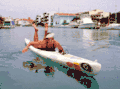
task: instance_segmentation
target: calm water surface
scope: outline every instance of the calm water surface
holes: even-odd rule
[[[119,89],[120,85],[120,42],[119,31],[115,31],[111,30],[109,31],[93,30],[81,29],[59,28],[49,28],[48,32],[49,31],[55,33],[55,40],[57,40],[63,47],[70,54],[85,58],[93,61],[97,59],[99,63],[101,63],[102,67],[101,70],[98,75],[97,75],[93,77],[89,77],[82,73],[83,72],[78,72],[71,69],[65,68],[56,63],[51,62],[50,60],[46,60],[29,50],[25,53],[24,54],[20,51],[25,47],[25,43],[24,39],[28,37],[32,41],[34,36],[34,31],[33,27],[17,27],[13,29],[1,29],[0,32],[0,89]],[[44,28],[40,27],[37,28],[41,29],[38,31],[39,39],[39,40],[43,38],[44,34]],[[31,68],[30,67],[30,63],[34,63],[35,67]],[[48,66],[51,68],[49,74],[49,70]],[[45,71],[45,67],[47,67],[46,69]],[[35,71],[38,70],[37,72]]]

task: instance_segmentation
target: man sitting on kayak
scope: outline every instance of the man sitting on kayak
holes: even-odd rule
[[[38,29],[35,24],[34,22],[32,25],[34,27],[35,31],[34,37],[34,41],[30,42],[22,51],[23,53],[27,51],[30,45],[34,46],[34,47],[42,50],[51,51],[55,51],[55,48],[58,48],[60,53],[62,54],[66,54],[65,53],[62,47],[59,42],[58,43],[55,39],[54,41],[54,33],[50,33],[46,32],[48,31],[48,25],[46,22],[45,27],[45,32],[44,39],[42,40],[38,40]]]

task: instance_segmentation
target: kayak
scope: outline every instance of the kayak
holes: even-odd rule
[[[96,61],[97,60],[93,61],[83,58],[79,57],[69,54],[65,54],[63,55],[56,51],[47,51],[38,49],[33,46],[29,46],[29,49],[40,56],[46,59],[48,59],[57,63],[67,66],[71,68],[74,68],[76,70],[82,71],[86,73],[97,75],[99,72],[101,68],[101,64]],[[25,38],[25,43],[27,44],[31,41],[29,39]]]

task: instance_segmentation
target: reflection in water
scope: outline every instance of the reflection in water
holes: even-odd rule
[[[75,35],[72,31],[73,35],[72,37],[75,38],[80,38],[80,35],[78,30],[77,32],[76,30]]]
[[[79,31],[75,31],[75,32],[76,33],[72,32],[72,37],[76,39],[74,40],[77,40],[77,42],[80,41],[80,32]]]
[[[51,66],[52,67],[47,66],[46,68],[45,66],[45,71],[44,72],[46,76],[52,75],[53,76],[55,71],[53,67]]]
[[[109,41],[105,41],[108,40],[109,40],[110,36],[109,38],[109,31],[93,30],[91,30],[83,29],[83,38],[82,36],[83,42],[83,44],[85,47],[98,46],[96,47],[91,51],[96,51],[96,50],[101,48],[105,48],[109,47],[110,44]]]
[[[108,40],[109,38],[109,31],[105,31],[97,30],[90,30],[84,29],[83,32],[83,38],[84,40],[95,41]]]
[[[91,48],[93,49],[90,51],[96,51],[97,49],[104,48],[108,48],[110,44],[109,41],[110,35],[109,37],[110,34],[108,30],[104,31],[105,30],[96,29],[98,30],[93,30],[89,29],[91,30],[87,29],[83,29],[83,31],[78,31],[72,32],[72,36],[74,39],[75,40],[78,42],[79,40],[79,43],[81,39],[82,43],[82,44],[84,48],[92,47]],[[83,33],[80,33],[81,32]]]
[[[54,68],[51,66],[52,67],[46,66],[41,65],[46,63],[43,61],[45,60],[42,60],[37,57],[35,57],[37,58],[32,60],[34,61],[31,61],[23,62],[23,67],[25,68],[29,68],[30,71],[35,70],[35,73],[38,73],[38,69],[44,69],[45,75],[47,76],[52,75],[53,77],[55,70],[54,72]],[[39,63],[43,63],[41,64],[36,64],[32,62],[35,61]]]
[[[55,71],[54,68],[55,67],[57,67],[58,70],[63,72],[64,73],[69,77],[70,77],[74,79],[81,84],[86,88],[93,89],[99,89],[99,86],[96,80],[93,76],[89,76],[85,73],[84,73],[81,71],[69,68],[70,67],[67,67],[64,65],[54,62],[49,59],[46,59],[40,56],[39,55],[39,59],[38,56],[36,59],[32,59],[35,61],[39,63],[42,61],[46,61],[44,62],[41,64],[37,64],[37,65],[31,61],[23,62],[23,67],[25,68],[29,68],[30,72],[32,70],[37,70],[35,72],[39,70],[37,69],[44,69],[44,72],[46,76],[52,75],[53,76]],[[43,66],[44,63],[48,66]],[[26,64],[30,64],[31,65],[26,65]]]

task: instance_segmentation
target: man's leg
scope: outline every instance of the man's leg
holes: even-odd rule
[[[35,24],[34,22],[32,25],[33,26],[35,30],[34,39],[35,42],[38,41],[38,29]]]
[[[44,39],[46,37],[48,30],[48,23],[45,23],[45,30]]]
[[[35,29],[34,40],[35,42],[38,41],[38,31],[39,30]]]
[[[31,25],[33,26],[35,30],[34,39],[35,42],[38,41],[38,29],[35,24]],[[48,29],[48,24],[46,22],[45,26],[45,30],[44,39],[46,37]]]

